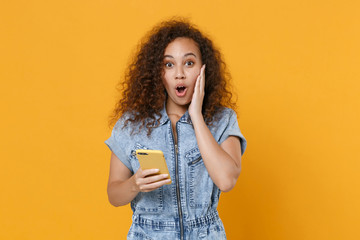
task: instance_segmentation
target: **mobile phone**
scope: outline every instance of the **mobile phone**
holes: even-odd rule
[[[160,150],[155,150],[140,149],[136,150],[136,155],[139,161],[142,170],[149,169],[159,169],[159,172],[153,175],[164,174],[168,174],[168,179],[170,179],[170,182],[166,184],[171,184],[171,180],[170,176],[165,159],[163,152]]]

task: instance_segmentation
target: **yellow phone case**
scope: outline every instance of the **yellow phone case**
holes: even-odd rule
[[[165,159],[163,152],[160,150],[153,150],[140,149],[136,150],[136,155],[139,161],[142,170],[151,169],[155,169],[153,168],[159,169],[159,172],[155,174],[168,174],[168,179],[170,179],[170,182],[167,184],[171,184],[171,179],[170,176]]]

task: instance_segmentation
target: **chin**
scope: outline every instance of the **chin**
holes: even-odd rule
[[[177,104],[184,106],[188,106],[191,102],[192,101],[181,101]]]

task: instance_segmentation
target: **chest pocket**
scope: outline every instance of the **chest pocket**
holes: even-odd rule
[[[132,200],[131,205],[132,210],[138,214],[145,213],[158,213],[162,212],[163,208],[163,187],[161,187],[157,189],[150,192],[141,192]],[[129,156],[134,173],[139,169],[140,165],[138,160],[136,156],[136,150],[141,149],[151,149],[146,147],[139,143],[136,143],[132,148]]]
[[[210,206],[211,204],[212,195],[214,184],[209,175],[202,158],[200,152],[198,148],[194,148],[186,153],[185,156],[187,162],[189,177],[187,184],[188,192],[187,196],[190,208],[205,208]]]

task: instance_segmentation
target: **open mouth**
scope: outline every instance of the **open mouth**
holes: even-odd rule
[[[176,87],[176,95],[180,97],[184,96],[186,93],[187,88],[184,86],[180,86],[182,85]]]

